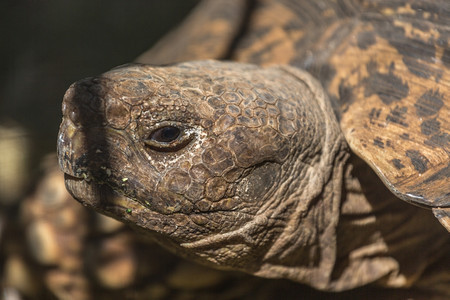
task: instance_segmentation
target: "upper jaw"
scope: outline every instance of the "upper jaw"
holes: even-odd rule
[[[85,206],[89,206],[103,213],[119,209],[126,210],[128,200],[124,196],[118,193],[105,184],[99,184],[93,181],[89,181],[83,178],[75,177],[66,173],[64,177],[66,187],[74,198]]]
[[[74,171],[72,161],[74,153],[72,145],[72,137],[76,134],[76,129],[72,122],[68,121],[65,117],[60,126],[60,130],[58,134],[57,148],[57,152],[58,162],[60,168],[65,174],[69,175],[74,178],[84,178],[81,174]]]

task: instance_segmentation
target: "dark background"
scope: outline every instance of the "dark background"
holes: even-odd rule
[[[61,101],[65,91],[71,83],[82,78],[99,74],[111,68],[131,61],[154,44],[158,39],[179,23],[188,12],[199,1],[195,0],[130,0],[126,1],[114,0],[1,0],[0,8],[0,126],[22,126],[29,143],[27,147],[30,154],[29,169],[32,173],[42,156],[56,150],[56,138],[61,117]],[[20,151],[20,149],[9,149],[5,151]],[[0,136],[0,140],[11,137]]]

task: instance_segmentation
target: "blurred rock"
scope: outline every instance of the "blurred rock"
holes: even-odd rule
[[[9,124],[0,124],[0,205],[11,205],[19,200],[24,193],[24,189],[29,179],[29,165],[28,165],[30,153],[29,137],[24,128],[17,124],[9,122]]]

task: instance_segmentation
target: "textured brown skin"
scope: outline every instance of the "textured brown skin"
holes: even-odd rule
[[[325,244],[335,238],[335,229],[339,207],[340,190],[345,154],[345,144],[336,124],[333,113],[321,88],[309,75],[289,67],[262,69],[250,65],[228,64],[207,61],[162,68],[139,65],[115,69],[99,78],[75,84],[66,94],[63,111],[67,117],[61,127],[59,149],[60,163],[65,173],[83,180],[66,177],[66,184],[74,196],[104,212],[109,212],[145,229],[156,233],[161,242],[205,263],[254,272],[266,272],[260,269],[264,256],[275,257],[280,255],[294,228],[311,227],[311,231],[300,235],[295,248],[318,247],[316,255],[333,258]],[[145,142],[152,131],[164,124],[174,123],[192,134],[194,140],[177,152],[160,152],[147,147]],[[306,270],[297,274],[323,286],[317,270]],[[93,100],[98,106],[98,113],[85,116]],[[99,197],[98,189],[110,193],[106,199]],[[319,263],[327,268],[333,265],[325,259]],[[317,198],[326,200],[325,204],[316,205]],[[98,127],[105,122],[107,127]],[[107,183],[99,187],[97,183]]]
[[[60,163],[67,175],[66,184],[76,198],[102,212],[133,224],[173,250],[189,258],[218,267],[237,269],[267,277],[283,277],[306,283],[320,289],[339,291],[373,282],[390,287],[420,286],[448,295],[448,270],[433,266],[436,261],[448,266],[449,239],[427,211],[396,201],[363,163],[353,157],[346,163],[348,154],[329,106],[320,110],[298,100],[276,101],[280,114],[270,124],[267,107],[257,111],[258,104],[269,106],[273,100],[261,93],[252,103],[240,102],[239,110],[229,102],[239,90],[268,89],[270,97],[295,96],[312,93],[311,104],[323,94],[319,85],[302,72],[287,67],[259,70],[256,82],[246,83],[251,73],[246,66],[202,62],[165,68],[155,68],[137,65],[116,69],[95,79],[77,83],[66,94],[59,146]],[[415,14],[414,5],[363,3],[359,6],[346,2],[339,7],[330,1],[323,11],[314,2],[262,1],[253,5],[251,17],[229,52],[232,59],[266,65],[283,64],[305,67],[320,79],[341,114],[341,127],[352,149],[369,162],[390,189],[404,199],[407,192],[419,194],[419,204],[432,206],[446,220],[444,207],[448,204],[448,103],[423,109],[437,93],[422,97],[427,89],[416,83],[427,79],[412,67],[428,67],[428,76],[442,89],[446,88],[446,40],[425,40],[420,34],[409,40],[397,32],[399,14]],[[189,144],[176,152],[162,153],[145,147],[145,139],[161,121],[179,122],[196,136]],[[427,58],[429,44],[439,42],[444,45],[439,57]],[[431,25],[441,29],[443,37],[448,29],[438,21],[447,16],[444,3],[443,17],[434,15]],[[419,118],[402,119],[414,105],[417,115],[426,114],[428,123]],[[411,43],[418,45],[419,53],[397,50]],[[319,132],[334,131],[334,142],[330,144]],[[186,51],[188,59],[206,58],[206,54]],[[402,142],[413,136],[415,145]],[[198,90],[184,94],[186,86]],[[424,148],[426,135],[432,146]],[[400,136],[399,143],[392,146],[394,137]],[[408,127],[408,137],[401,128]],[[433,70],[442,73],[438,79]],[[376,56],[385,52],[391,55]]]

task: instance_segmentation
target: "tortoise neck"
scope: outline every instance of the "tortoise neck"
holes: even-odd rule
[[[422,282],[423,270],[439,259],[448,255],[450,243],[445,231],[438,222],[428,210],[418,208],[398,199],[388,190],[370,167],[353,153],[346,165],[339,222],[336,233],[336,241],[337,245],[336,262],[332,275],[334,289],[341,290],[352,288],[374,282],[386,278],[379,283],[390,288],[407,287]],[[434,279],[433,271],[429,274],[431,279],[430,284]],[[365,274],[359,278],[353,274]],[[424,263],[411,264],[411,261]]]
[[[325,290],[332,290],[332,275],[336,262],[337,247],[336,232],[340,217],[341,195],[348,152],[344,144],[339,150],[333,153],[333,163],[328,166],[328,171],[313,165],[309,166],[310,174],[323,172],[322,183],[312,176],[310,180],[303,180],[299,183],[303,187],[298,187],[292,182],[292,188],[300,190],[282,204],[293,203],[285,206],[286,212],[289,216],[282,233],[277,238],[265,256],[261,267],[255,274],[259,276],[271,278],[284,278],[310,285],[318,289]],[[305,181],[309,181],[308,186],[303,185]]]

